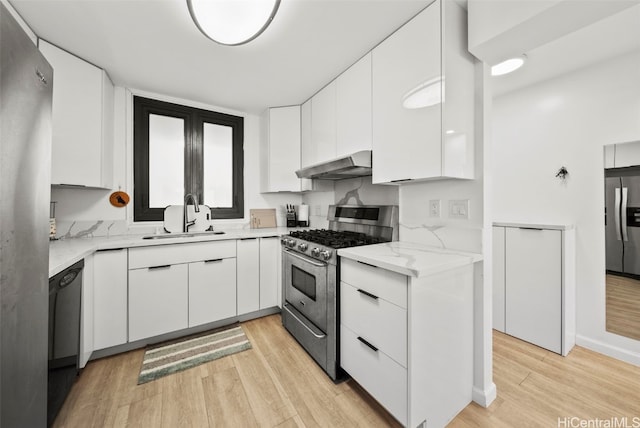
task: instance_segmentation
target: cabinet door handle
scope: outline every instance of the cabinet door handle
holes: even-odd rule
[[[254,237],[246,237],[244,238],[240,238],[241,241],[248,240],[254,240],[258,238]]]
[[[172,266],[170,265],[158,265],[160,266],[156,266],[148,267],[148,270],[154,270],[170,268]]]
[[[540,231],[545,230],[541,228],[529,227],[519,227],[519,229],[523,230]]]
[[[219,259],[213,259],[205,260],[204,263],[212,263],[224,261],[223,260],[222,258],[217,258]]]
[[[366,340],[359,336],[356,338],[362,343],[371,349],[375,352],[378,352],[378,348],[373,345]]]
[[[111,248],[107,249],[99,249],[95,252],[112,252],[125,250],[127,248]]]
[[[405,179],[400,179],[392,180],[389,182],[393,183],[406,182],[414,180],[412,179],[409,178]]]
[[[358,292],[375,300],[378,300],[379,297],[366,291],[361,289],[357,289]]]

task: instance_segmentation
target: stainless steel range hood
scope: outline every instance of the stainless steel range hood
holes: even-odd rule
[[[338,180],[357,177],[372,176],[372,150],[364,150],[352,154],[309,166],[296,171],[296,175],[300,178],[331,180]]]

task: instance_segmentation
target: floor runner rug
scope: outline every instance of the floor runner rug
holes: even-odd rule
[[[148,348],[145,352],[137,384],[142,384],[198,365],[204,363],[251,348],[251,344],[239,324],[229,326],[192,336],[158,344]]]

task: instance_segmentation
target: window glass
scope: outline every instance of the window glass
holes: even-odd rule
[[[182,205],[186,194],[194,194],[200,204],[207,204],[211,209],[211,218],[216,219],[244,218],[243,156],[244,122],[243,117],[134,96],[133,103],[134,168],[133,215],[134,221],[163,221],[165,207],[169,205]]]
[[[149,207],[158,208],[163,208],[169,205],[182,205],[184,192],[184,150],[185,144],[184,119],[154,114],[149,114]]]
[[[233,206],[233,129],[227,126],[209,123],[203,123],[203,156],[204,192],[204,204],[213,207],[221,207],[228,208]]]

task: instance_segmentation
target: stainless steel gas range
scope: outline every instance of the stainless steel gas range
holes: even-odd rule
[[[284,326],[333,380],[337,380],[339,372],[339,337],[339,259],[336,253],[337,249],[393,241],[398,239],[398,206],[372,206],[335,205],[328,208],[329,229],[298,231],[293,231],[287,236],[282,236],[283,266],[283,300],[282,321]]]

